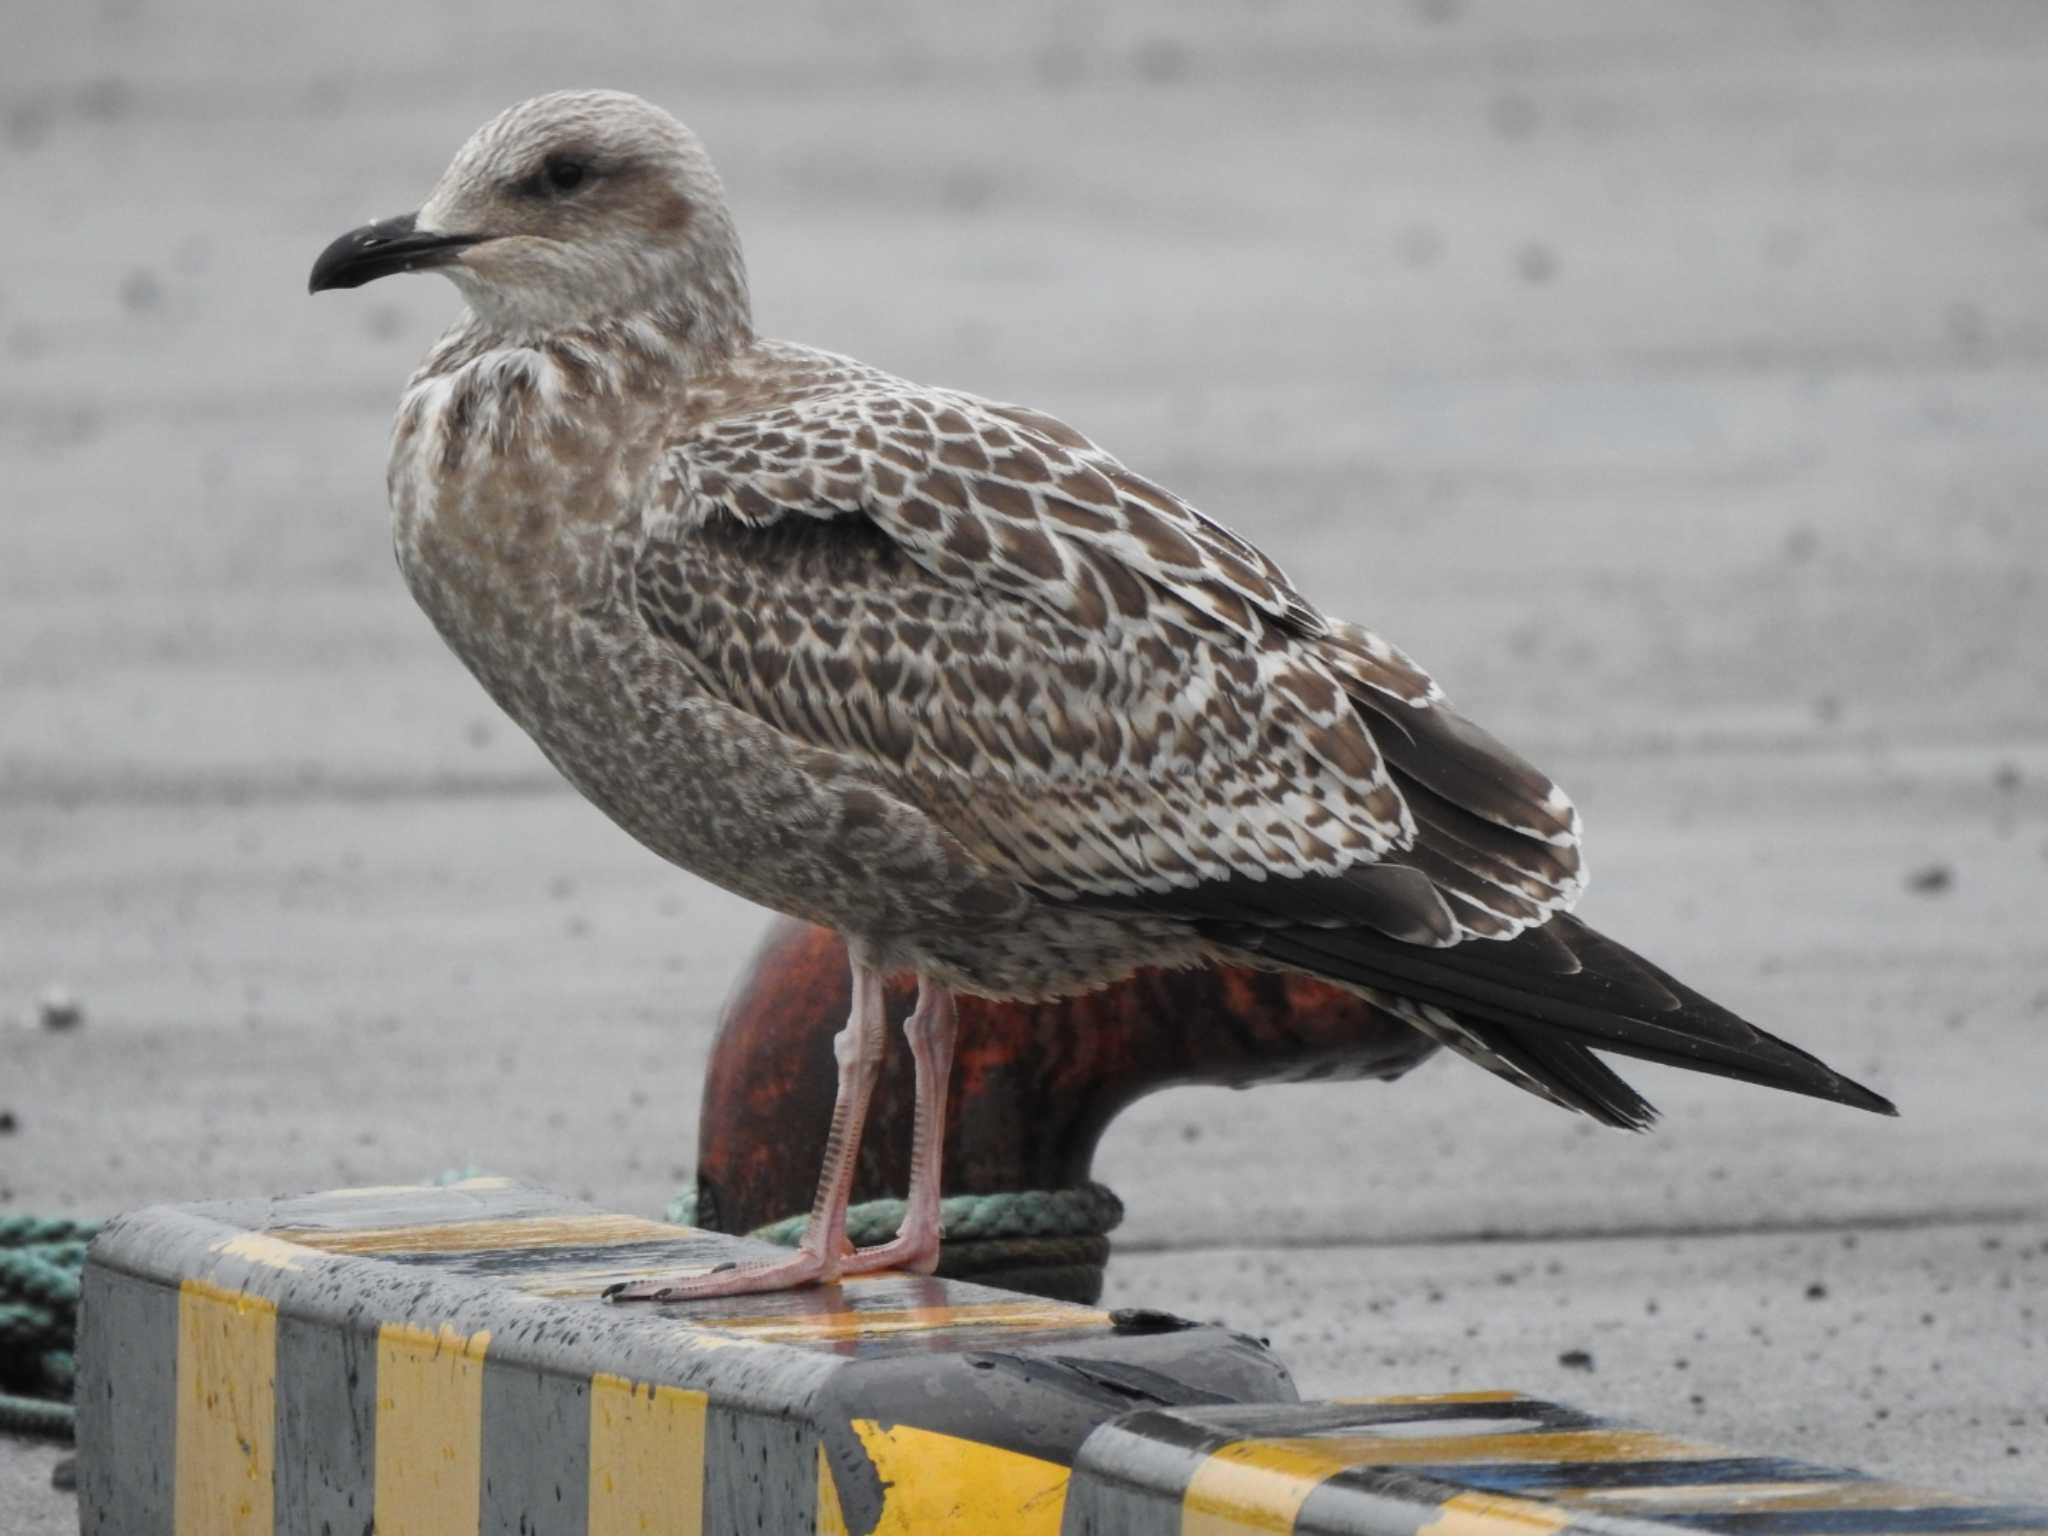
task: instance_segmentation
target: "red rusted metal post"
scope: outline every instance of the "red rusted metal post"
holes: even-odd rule
[[[1420,1033],[1356,997],[1307,978],[1234,969],[1148,971],[1095,994],[1037,1005],[961,999],[958,1058],[946,1134],[945,1185],[947,1194],[1075,1187],[1087,1180],[1097,1140],[1115,1115],[1146,1093],[1177,1084],[1247,1085],[1266,1082],[1400,1076],[1435,1049]],[[699,1225],[736,1233],[809,1209],[836,1083],[830,1039],[844,1024],[850,1002],[847,960],[839,939],[829,932],[781,918],[771,926],[728,999],[706,1078],[697,1169]],[[893,1039],[859,1161],[854,1200],[902,1194],[907,1176],[913,1087],[909,1052]],[[889,987],[891,1015],[899,1020],[911,1007],[914,985],[905,977]]]

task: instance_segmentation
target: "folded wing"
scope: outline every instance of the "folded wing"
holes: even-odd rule
[[[1211,920],[1368,926],[1408,942],[1435,945],[1520,931],[1578,894],[1576,816],[1550,782],[1448,711],[1427,675],[1367,631],[1324,619],[1266,556],[1051,417],[860,373],[830,389],[708,425],[675,444],[636,558],[637,597],[648,623],[680,649],[708,688],[809,744],[863,756],[971,845],[1047,896]]]
[[[853,756],[985,859],[1048,899],[1180,918],[1227,954],[1335,978],[1393,1002],[1418,1025],[1516,1084],[1616,1125],[1642,1126],[1653,1112],[1593,1051],[1638,1055],[1880,1109],[1885,1102],[1710,1002],[1565,915],[1583,888],[1577,813],[1552,781],[1454,711],[1416,663],[1366,630],[1323,617],[1264,555],[1049,416],[899,383],[848,365],[827,386],[695,429],[674,444],[634,549],[635,596],[647,624],[674,645],[706,689],[809,746]]]

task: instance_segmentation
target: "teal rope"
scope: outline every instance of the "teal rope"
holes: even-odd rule
[[[70,1400],[75,1382],[75,1363],[71,1350],[75,1338],[80,1279],[88,1242],[98,1229],[95,1223],[20,1215],[0,1216],[0,1432],[61,1439],[73,1438],[75,1421]]]
[[[941,1229],[946,1241],[955,1242],[995,1239],[1104,1236],[1121,1222],[1124,1212],[1121,1200],[1104,1185],[1090,1183],[1068,1189],[1015,1191],[947,1196],[941,1203]],[[901,1198],[885,1198],[852,1205],[848,1212],[848,1238],[859,1247],[886,1242],[897,1233],[907,1206]],[[784,1246],[797,1246],[808,1224],[808,1214],[800,1214],[758,1227],[747,1236]],[[694,1186],[679,1193],[668,1206],[667,1219],[681,1225],[695,1225],[697,1195]]]
[[[76,1439],[75,1410],[70,1403],[0,1393],[0,1434],[68,1441]]]
[[[99,1230],[99,1224],[95,1222],[33,1216],[25,1213],[0,1214],[0,1249],[62,1243],[89,1243]]]

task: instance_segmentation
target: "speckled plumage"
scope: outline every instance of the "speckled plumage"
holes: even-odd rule
[[[915,385],[854,361],[753,335],[740,248],[707,156],[675,120],[631,97],[589,92],[526,102],[478,132],[403,237],[462,286],[472,306],[415,373],[396,416],[389,480],[399,564],[421,605],[489,692],[582,792],[655,852],[745,897],[841,931],[860,971],[916,970],[929,988],[1035,998],[1104,984],[1139,967],[1225,959],[1313,971],[1352,984],[1519,1085],[1618,1124],[1642,1124],[1651,1112],[1587,1047],[1649,1055],[1856,1102],[1875,1099],[1565,916],[1583,888],[1577,813],[1551,781],[1454,713],[1423,670],[1374,634],[1322,613],[1268,557],[1061,422],[1027,408]]]
[[[1429,678],[1384,641],[1320,615],[1267,558],[1050,417],[946,391],[923,390],[857,363],[785,344],[749,340],[670,389],[651,338],[559,337],[520,349],[492,348],[471,321],[429,355],[398,413],[391,478],[401,568],[448,641],[573,782],[657,851],[747,896],[839,928],[883,962],[994,995],[1054,995],[1197,952],[1196,936],[1122,908],[1110,923],[1075,898],[1160,896],[1218,881],[1350,876],[1395,934],[1433,943],[1511,934],[1571,901],[1579,886],[1575,815],[1554,787],[1451,719]],[[1511,774],[1518,793],[1474,814],[1437,795],[1420,823],[1367,721],[1397,712],[1401,750],[1423,776]],[[830,828],[807,846],[747,829]],[[915,867],[934,901],[891,900]],[[729,736],[761,756],[720,752]]]

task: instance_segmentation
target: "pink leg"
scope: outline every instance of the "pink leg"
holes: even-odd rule
[[[848,1024],[833,1040],[838,1064],[838,1085],[821,1174],[805,1236],[795,1253],[785,1259],[749,1262],[704,1273],[685,1274],[615,1286],[604,1294],[609,1301],[675,1301],[792,1289],[835,1281],[847,1266],[846,1215],[862,1132],[883,1057],[887,1026],[881,975],[855,962],[852,971],[853,1006]]]
[[[921,977],[918,1004],[904,1025],[915,1066],[915,1103],[912,1152],[905,1214],[897,1236],[887,1243],[854,1251],[842,1268],[846,1274],[894,1268],[929,1275],[936,1269],[940,1244],[941,1169],[948,1093],[956,1034],[956,1014],[951,991]]]

